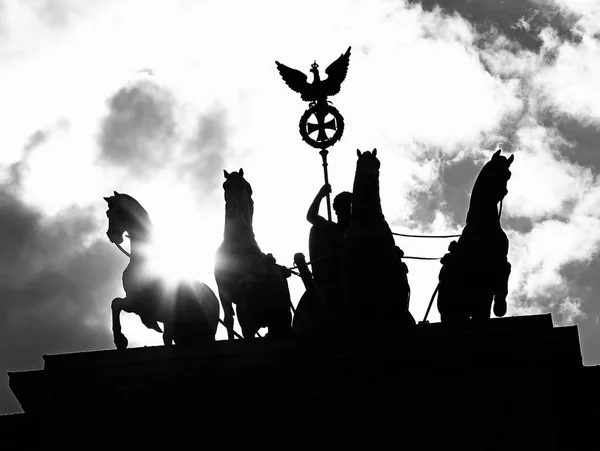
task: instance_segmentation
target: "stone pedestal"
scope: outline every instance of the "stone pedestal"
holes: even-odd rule
[[[475,450],[554,449],[576,449],[584,443],[576,431],[583,424],[581,396],[600,375],[597,367],[583,367],[577,327],[554,328],[550,315],[493,319],[483,325],[450,327],[440,324],[426,324],[393,336],[316,340],[297,338],[282,340],[221,341],[201,348],[153,347],[44,356],[43,370],[10,373],[10,387],[26,413],[0,417],[0,428],[5,431],[3,449],[96,449],[278,449],[471,449]]]

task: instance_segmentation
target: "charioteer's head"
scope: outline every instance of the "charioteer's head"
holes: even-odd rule
[[[346,191],[338,194],[334,199],[333,204],[333,208],[336,214],[338,219],[338,223],[344,224],[345,223],[349,223],[351,219],[351,215],[352,193]]]

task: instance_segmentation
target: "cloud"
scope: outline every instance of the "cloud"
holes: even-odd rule
[[[210,192],[220,185],[226,157],[229,150],[227,120],[225,109],[217,108],[199,116],[194,135],[188,139],[185,148],[185,154],[177,166],[177,170],[192,186],[197,186],[200,192]]]
[[[575,319],[584,318],[586,317],[586,314],[581,310],[582,302],[584,302],[580,299],[575,299],[568,297],[560,304],[559,312],[562,316],[562,323],[566,325],[572,325]]]
[[[592,36],[584,35],[579,43],[564,42],[558,39],[550,37],[545,44],[544,51],[553,54],[553,64],[548,65],[538,72],[534,79],[534,84],[543,94],[547,105],[556,111],[578,120],[585,124],[592,124],[600,128],[600,102],[598,96],[593,94],[600,92],[600,41]]]
[[[120,169],[139,176],[146,176],[168,162],[176,151],[177,137],[177,125],[174,108],[175,99],[169,90],[149,78],[135,81],[119,89],[108,101],[108,115],[104,120],[101,127],[99,138],[102,160]]]
[[[547,27],[554,29],[562,39],[577,40],[578,35],[571,31],[576,21],[576,17],[569,14],[558,14],[558,8],[553,2],[532,0],[506,0],[502,2],[484,2],[465,0],[407,0],[411,4],[419,4],[427,11],[433,11],[437,8],[447,13],[459,14],[475,26],[478,32],[484,39],[488,39],[490,33],[500,33],[524,48],[536,51],[544,44],[538,35],[540,30]]]
[[[540,219],[556,216],[566,219],[572,212],[574,207],[579,200],[597,188],[596,178],[590,170],[570,163],[559,154],[558,149],[563,140],[553,129],[540,126],[523,127],[518,134],[519,140],[517,144],[518,148],[515,158],[515,164],[510,168],[513,174],[509,183],[511,195],[505,204],[506,211],[509,215],[526,216],[532,219]]]
[[[554,0],[554,3],[561,8],[564,13],[575,16],[577,31],[579,32],[583,31],[592,34],[598,33],[600,30],[600,4],[595,0]]]
[[[85,8],[82,3],[74,0],[26,0],[21,3],[26,3],[30,9],[30,11],[51,27],[61,28],[65,28],[71,25],[72,21],[82,15],[84,11],[96,6],[97,2],[93,0],[85,3]]]
[[[107,325],[110,320],[110,302],[118,286],[120,273],[124,266],[108,243],[98,238],[98,213],[86,208],[74,208],[55,217],[46,217],[23,203],[3,187],[0,194],[0,313],[0,372],[37,368],[41,354],[67,352],[110,347],[112,342],[110,331]],[[17,406],[5,380],[0,389],[0,412],[16,410]]]
[[[560,153],[570,162],[576,165],[584,167],[588,167],[596,174],[600,173],[600,152],[598,151],[600,146],[600,127],[595,125],[587,125],[572,118],[565,118],[561,118],[553,125],[564,140],[559,147]]]

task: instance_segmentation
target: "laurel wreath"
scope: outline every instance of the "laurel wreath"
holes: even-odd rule
[[[300,119],[299,124],[299,129],[301,137],[306,143],[315,148],[324,149],[331,146],[341,139],[344,129],[344,121],[342,116],[336,108],[328,104],[325,107],[316,105],[306,110]],[[335,131],[332,137],[322,141],[317,141],[311,138],[308,133],[307,128],[308,119],[311,115],[316,113],[317,108],[325,108],[329,114],[331,114],[335,119],[336,126]]]

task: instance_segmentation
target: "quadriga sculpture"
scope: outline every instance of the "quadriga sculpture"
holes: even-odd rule
[[[123,273],[123,287],[126,294],[126,298],[115,298],[112,302],[112,312],[114,343],[118,349],[125,349],[129,342],[121,331],[120,316],[121,311],[137,314],[146,327],[163,333],[164,345],[171,345],[173,341],[178,345],[196,344],[214,341],[219,319],[219,302],[213,291],[206,284],[199,282],[181,282],[174,288],[166,286],[160,275],[151,272],[148,253],[143,250],[152,242],[152,224],[146,211],[132,196],[115,192],[113,196],[104,198],[108,204],[107,216],[109,221],[107,235],[110,241],[120,246],[123,241],[123,234],[127,232],[131,242],[130,262]],[[163,323],[164,332],[160,329],[159,322]]]
[[[251,185],[245,180],[243,169],[230,173],[224,171],[225,180],[223,184],[225,200],[225,224],[223,241],[216,253],[215,266],[215,277],[224,311],[224,320],[229,339],[234,339],[234,317],[233,304],[235,304],[239,323],[245,339],[252,338],[261,327],[268,327],[268,337],[285,336],[291,334],[291,324],[290,295],[285,270],[276,263],[272,255],[263,253],[256,242],[252,224],[254,205]]]
[[[478,176],[473,188],[465,226],[458,242],[454,241],[450,244],[449,251],[441,260],[442,266],[439,275],[438,309],[440,313],[442,322],[459,322],[471,319],[477,320],[490,319],[492,303],[494,314],[499,317],[504,316],[507,310],[506,299],[508,288],[508,282],[511,266],[507,259],[509,241],[501,226],[498,205],[507,194],[507,183],[511,175],[509,168],[514,159],[514,154],[507,158],[501,155],[499,149],[485,165]]]
[[[403,326],[416,324],[408,309],[409,288],[399,249],[396,249],[394,238],[382,211],[379,188],[379,176],[380,162],[377,158],[377,148],[371,152],[357,150],[358,157],[353,188],[351,223],[345,234],[342,255],[342,285],[344,293],[344,315],[342,329],[346,323],[352,333],[367,333],[395,329]]]

